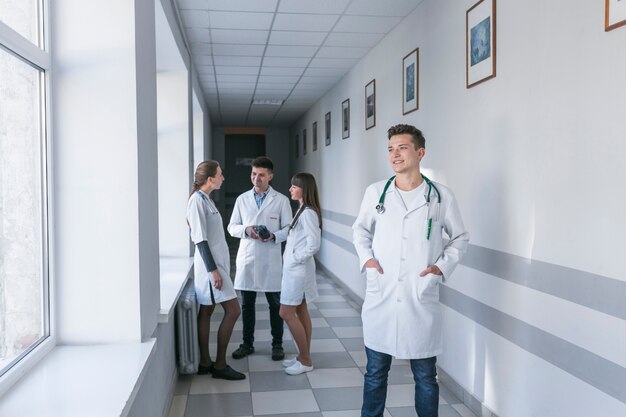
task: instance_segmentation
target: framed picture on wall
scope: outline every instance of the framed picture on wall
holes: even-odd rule
[[[418,109],[418,92],[419,72],[418,74],[419,66],[419,48],[417,48],[404,57],[402,68],[403,68],[402,77],[403,82],[402,89],[402,104],[403,116]]]
[[[350,135],[350,99],[346,99],[346,100],[342,102],[342,139],[347,139]]]
[[[626,0],[605,0],[605,31],[609,31],[625,25],[626,25]]]
[[[469,9],[466,13],[466,87],[471,88],[496,76],[496,0],[480,0]]]
[[[317,135],[318,131],[317,126],[317,121],[313,123],[312,128],[312,140],[313,144],[312,146],[312,150],[315,151],[317,150]]]
[[[304,128],[302,133],[303,147],[303,155],[306,155],[307,153],[307,133],[306,128]]]
[[[376,105],[375,82],[375,78],[365,86],[365,126],[366,130],[371,128],[375,126],[376,122]]]
[[[325,115],[325,145],[328,146],[331,144],[331,114],[332,113],[328,112]]]
[[[300,135],[296,134],[295,139],[295,158],[298,158],[299,156],[299,136]]]

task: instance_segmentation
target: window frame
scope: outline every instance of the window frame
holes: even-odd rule
[[[24,37],[0,20],[0,49],[23,61],[40,72],[39,77],[40,104],[39,108],[40,118],[40,142],[39,153],[41,173],[41,235],[42,265],[41,269],[42,299],[43,337],[29,347],[12,361],[9,366],[0,376],[0,396],[9,389],[27,372],[48,354],[56,346],[56,336],[54,306],[54,249],[53,211],[52,175],[53,171],[52,158],[52,141],[51,74],[52,61],[50,53],[49,34],[49,0],[38,0],[39,42],[41,48]]]

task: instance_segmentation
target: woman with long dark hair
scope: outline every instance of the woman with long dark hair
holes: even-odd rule
[[[314,176],[308,173],[298,173],[292,178],[290,190],[291,199],[300,202],[299,207],[290,225],[284,254],[282,282],[280,315],[287,324],[297,346],[299,353],[296,357],[284,360],[285,372],[290,375],[296,375],[314,370],[310,352],[312,329],[311,319],[307,307],[307,300],[311,301],[318,296],[315,264],[313,256],[320,249],[322,219],[317,186]]]
[[[224,233],[222,218],[210,196],[211,192],[220,188],[224,180],[221,167],[217,161],[204,161],[198,165],[187,209],[187,219],[190,229],[190,236],[196,247],[194,258],[194,281],[197,299],[200,306],[198,317],[198,335],[200,351],[200,364],[198,374],[212,374],[214,378],[233,380],[245,379],[245,375],[233,369],[226,364],[226,351],[235,323],[241,312],[240,306],[230,276],[230,256]],[[217,354],[215,362],[210,361],[209,344],[210,319],[216,304],[221,304],[224,310],[224,316],[219,327],[217,337]]]

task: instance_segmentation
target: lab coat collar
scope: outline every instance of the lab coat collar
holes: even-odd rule
[[[409,206],[406,207],[407,213],[415,210],[425,205],[426,203],[426,193],[428,192],[428,188],[426,182],[424,181],[417,187],[422,191],[418,191],[418,195]],[[396,198],[398,203],[400,207],[404,208],[404,202],[396,185],[396,181],[394,179],[393,183],[393,187],[389,187],[388,193],[392,191],[395,195],[394,198]]]
[[[260,212],[274,199],[276,195],[276,191],[270,185],[267,190],[266,192],[267,194],[260,208],[259,207],[259,212]],[[255,194],[254,187],[250,190],[250,197],[254,206],[256,206],[256,202],[254,194]]]

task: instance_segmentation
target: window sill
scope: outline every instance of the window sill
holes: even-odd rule
[[[166,323],[170,321],[173,315],[174,310],[180,294],[189,278],[193,276],[193,257],[160,257],[160,302],[161,306],[158,321],[160,323]]]
[[[143,343],[114,344],[83,346],[57,346],[52,351],[12,388],[6,393],[0,402],[0,416],[36,416],[41,417],[98,416],[126,416],[143,379],[146,367],[155,349],[155,338]]]

